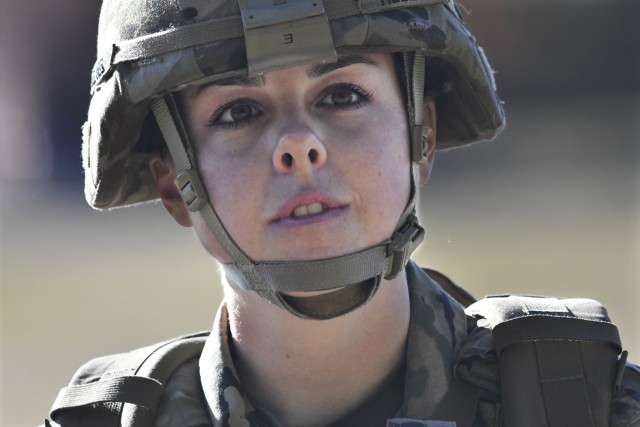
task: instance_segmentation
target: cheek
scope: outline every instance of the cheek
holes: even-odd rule
[[[261,175],[262,169],[252,166],[253,159],[249,157],[238,158],[221,156],[211,151],[203,151],[198,154],[200,173],[205,185],[211,203],[224,226],[233,239],[248,255],[252,256],[256,238],[259,234],[259,217],[265,191],[263,185],[267,180]],[[229,257],[224,252],[211,234],[204,222],[200,219],[196,228],[200,239],[210,252],[221,262],[230,261]]]
[[[383,140],[381,145],[371,150],[370,165],[363,175],[367,176],[365,186],[369,192],[369,197],[375,198],[382,224],[389,224],[390,218],[393,226],[404,209],[409,199],[411,166],[403,148],[405,140],[399,135],[392,135]]]
[[[357,157],[351,167],[350,174],[357,185],[356,190],[362,199],[362,210],[360,214],[365,220],[366,233],[374,237],[374,241],[368,243],[375,243],[388,238],[395,229],[399,218],[408,203],[411,185],[411,163],[409,157],[409,152],[406,127],[404,116],[388,111],[382,113],[378,119],[371,119],[363,138],[358,140]]]
[[[409,185],[410,169],[409,147],[407,136],[407,129],[404,115],[395,111],[383,110],[378,115],[371,118],[367,130],[367,137],[360,143],[364,145],[361,149],[366,155],[365,159],[371,166],[369,172],[372,177],[378,176],[380,180],[388,181],[388,186],[393,190],[395,185],[404,184]],[[399,193],[406,186],[395,188]]]
[[[225,219],[232,219],[234,214],[243,214],[249,207],[258,203],[258,197],[263,191],[261,185],[265,180],[263,174],[263,169],[258,166],[260,162],[255,155],[229,155],[228,150],[221,150],[214,147],[208,147],[199,151],[198,156],[199,170],[212,203],[218,213],[227,217],[222,218],[226,225]]]

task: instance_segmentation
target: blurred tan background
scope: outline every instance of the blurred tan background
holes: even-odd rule
[[[467,20],[496,69],[499,92],[506,104],[508,127],[496,141],[438,155],[432,180],[422,193],[420,214],[428,231],[427,240],[415,257],[424,265],[441,270],[477,296],[504,291],[597,298],[607,305],[633,361],[640,362],[639,304],[640,300],[640,33],[640,3],[634,0],[602,1],[545,0],[524,2],[466,0]],[[124,351],[190,331],[209,328],[220,297],[216,266],[189,231],[179,228],[157,204],[106,213],[93,212],[83,201],[80,159],[80,128],[86,114],[90,70],[93,63],[99,1],[60,0],[52,1],[25,0],[18,2],[4,2],[0,16],[0,276],[1,282],[0,425],[7,427],[32,426],[41,423],[57,393],[77,367],[92,356]]]

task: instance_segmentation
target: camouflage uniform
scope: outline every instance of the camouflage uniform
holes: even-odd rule
[[[262,60],[248,50],[246,40],[258,41],[253,21],[248,25],[241,15],[239,3],[253,7],[268,3],[270,7],[290,10],[287,2],[175,0],[104,0],[101,14],[97,58],[92,80],[92,99],[83,137],[85,195],[90,205],[100,210],[140,203],[159,197],[148,168],[149,152],[155,151],[146,123],[152,109],[181,176],[190,179],[179,184],[191,209],[200,212],[215,237],[234,260],[234,265],[252,273],[245,285],[271,301],[281,301],[265,283],[267,275],[233,243],[212,208],[199,180],[196,160],[188,139],[180,131],[166,104],[170,92],[223,77],[244,76]],[[332,35],[326,40],[333,53],[307,59],[303,48],[290,55],[281,55],[282,47],[267,52],[271,58],[285,58],[275,68],[332,59],[334,54],[361,52],[403,52],[410,142],[412,157],[412,194],[396,230],[403,231],[415,204],[417,165],[423,160],[426,126],[421,124],[422,88],[438,95],[438,148],[451,148],[494,137],[504,125],[504,111],[495,91],[494,75],[483,53],[463,23],[454,0],[325,0],[321,2],[306,2],[305,13],[288,13],[287,24],[305,22],[312,16],[323,16]],[[449,389],[455,373],[464,376],[464,360],[477,358],[485,362],[488,389],[500,387],[490,331],[477,329],[467,332],[467,318],[462,308],[415,265],[409,264],[407,271],[411,300],[411,322],[408,335],[403,400],[395,417],[402,419],[423,419],[429,416]],[[217,426],[247,426],[268,425],[244,394],[237,377],[229,349],[226,307],[222,305],[200,363],[195,358],[181,367],[167,384],[155,421],[156,426]],[[279,282],[333,284],[336,288],[370,279],[391,278],[401,270],[417,243],[411,238],[406,246],[369,248],[384,258],[375,263],[356,254],[305,263],[280,263],[267,272],[280,277],[281,270],[294,277],[304,266],[304,280],[283,280]],[[631,378],[613,400],[614,426],[640,425],[640,380]],[[476,425],[496,425],[499,405],[486,402],[481,404]],[[367,277],[353,279],[352,268],[331,268],[348,263],[366,269]],[[317,14],[306,9],[325,5],[327,11]],[[281,19],[270,19],[267,26],[278,27]],[[330,272],[329,281],[315,271]],[[312,287],[300,291],[323,290]]]
[[[411,320],[407,344],[406,367],[403,403],[395,417],[405,420],[425,420],[449,389],[454,373],[464,376],[465,362],[472,359],[482,360],[486,375],[487,387],[499,394],[500,380],[491,338],[491,331],[476,326],[467,334],[467,319],[462,308],[431,279],[414,264],[410,263],[406,269],[411,301]],[[270,425],[244,394],[235,370],[228,343],[229,337],[226,307],[222,305],[217,316],[213,332],[206,345],[201,358],[185,364],[172,378],[167,387],[155,420],[155,427],[186,427],[209,426],[213,420],[213,426],[247,427]],[[635,365],[629,365],[623,386],[612,400],[612,427],[640,426],[640,370]],[[499,403],[481,402],[478,409],[478,415],[474,426],[499,426]]]

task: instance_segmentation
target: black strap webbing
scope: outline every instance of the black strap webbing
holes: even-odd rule
[[[78,370],[70,385],[61,390],[52,408],[50,416],[53,421],[66,427],[109,427],[150,425],[163,393],[163,386],[178,367],[188,360],[200,354],[209,333],[205,332],[180,337],[126,353],[95,359]],[[91,378],[101,378],[87,383]]]
[[[499,355],[507,347],[517,343],[531,341],[541,341],[564,340],[596,342],[605,342],[613,345],[621,352],[621,340],[616,326],[611,323],[568,317],[542,316],[533,316],[517,318],[503,322],[494,327],[493,333],[496,351]]]
[[[99,403],[112,402],[122,402],[129,403],[148,408],[155,408],[157,405],[162,394],[163,387],[159,382],[151,378],[136,376],[126,376],[106,379],[87,384],[73,385],[63,388],[58,395],[52,409],[52,418],[56,419],[56,414],[61,410]]]

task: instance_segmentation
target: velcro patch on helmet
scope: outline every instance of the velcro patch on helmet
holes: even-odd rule
[[[315,62],[336,62],[337,55],[327,17],[322,2],[311,0],[301,0],[275,3],[267,7],[259,0],[240,0],[241,12],[244,29],[249,76],[255,76],[276,69]]]

